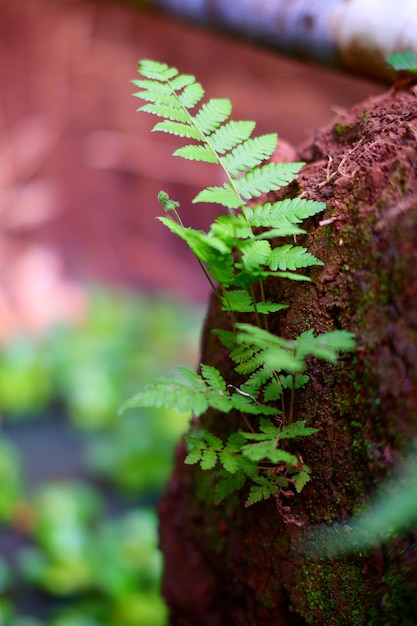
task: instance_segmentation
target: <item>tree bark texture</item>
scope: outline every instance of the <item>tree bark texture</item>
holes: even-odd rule
[[[180,17],[212,27],[222,28],[273,47],[282,52],[315,60],[330,65],[346,68],[358,74],[365,74],[377,79],[391,78],[392,74],[384,60],[388,54],[408,49],[417,50],[417,6],[414,0],[381,1],[377,0],[238,0],[147,0],[153,5]]]
[[[334,367],[311,359],[308,369],[310,383],[296,394],[296,417],[320,429],[316,435],[293,443],[294,448],[312,469],[312,482],[286,503],[302,526],[285,523],[272,498],[245,509],[245,494],[235,494],[218,507],[213,504],[215,473],[184,464],[185,448],[182,442],[177,448],[175,470],[160,504],[161,542],[166,564],[163,591],[171,609],[171,626],[383,625],[414,624],[417,613],[417,530],[368,551],[350,556],[326,558],[329,545],[321,545],[321,558],[312,558],[307,549],[306,533],[319,525],[341,523],[356,515],[399,461],[408,445],[417,434],[417,85],[406,81],[382,96],[366,102],[339,116],[332,125],[317,132],[312,142],[299,151],[300,158],[308,163],[286,193],[300,194],[328,203],[325,213],[311,220],[304,244],[325,263],[311,271],[311,284],[274,279],[267,284],[266,300],[288,303],[290,308],[271,317],[272,332],[291,338],[312,327],[317,333],[342,328],[355,332],[358,348]],[[213,299],[208,311],[202,343],[202,362],[217,366],[230,383],[239,384],[226,353],[210,330],[228,327],[228,318]],[[238,418],[209,412],[200,419],[202,425],[223,438],[239,426]]]

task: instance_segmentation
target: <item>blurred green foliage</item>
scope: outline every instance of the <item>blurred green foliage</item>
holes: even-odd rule
[[[157,518],[153,506],[141,506],[141,501],[155,502],[171,471],[174,444],[187,427],[188,416],[172,411],[134,410],[120,417],[117,410],[126,398],[156,375],[166,374],[178,363],[178,354],[185,365],[193,366],[197,359],[198,337],[202,311],[164,300],[94,288],[91,293],[89,310],[84,322],[75,327],[55,327],[39,339],[21,335],[12,339],[0,354],[0,407],[5,427],[0,438],[0,522],[4,532],[12,532],[22,541],[12,563],[0,559],[0,624],[4,626],[162,626],[167,623],[167,610],[159,592],[162,558],[157,546]],[[65,414],[69,425],[84,443],[83,483],[70,476],[32,486],[27,471],[25,454],[12,439],[13,433],[52,412]],[[59,598],[59,609],[53,604],[46,622],[14,603],[14,591],[22,584],[39,592],[42,603],[48,596]],[[108,501],[120,497],[123,504],[115,514]]]

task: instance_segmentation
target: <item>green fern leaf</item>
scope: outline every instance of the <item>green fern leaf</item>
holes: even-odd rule
[[[224,240],[229,242],[229,244],[235,246],[237,239],[242,239],[253,238],[253,232],[251,227],[248,223],[241,219],[238,219],[242,216],[238,215],[226,214],[228,215],[221,215],[215,219],[210,229],[210,233],[220,237]]]
[[[278,228],[282,228],[292,224],[296,224],[301,222],[305,219],[325,210],[326,206],[324,203],[301,198],[290,198],[271,204],[272,203],[259,204],[246,211],[246,217],[251,226],[255,227]]]
[[[222,440],[218,437],[207,431],[203,431],[203,437],[210,447],[218,451],[222,449],[223,449],[223,444]]]
[[[295,490],[296,488],[297,493],[301,493],[301,492],[306,484],[310,481],[310,476],[309,471],[305,471],[303,468],[303,470],[296,473],[292,478],[294,482]],[[307,466],[303,466],[304,468]]]
[[[187,85],[179,95],[179,99],[181,103],[186,109],[190,109],[196,106],[200,102],[204,95],[204,90],[200,83],[196,82]]]
[[[232,331],[228,331],[221,329],[212,329],[212,333],[217,336],[223,345],[230,351],[236,348],[236,344],[235,337],[234,333]]]
[[[245,375],[249,375],[260,367],[263,363],[263,358],[262,354],[257,354],[255,353],[248,359],[236,366],[235,371],[240,374]]]
[[[242,178],[236,179],[236,185],[239,192],[243,198],[248,199],[258,196],[264,193],[278,189],[292,180],[304,164],[302,163],[270,163],[260,167],[256,167],[252,170],[247,172]]]
[[[190,248],[197,257],[204,262],[210,261],[212,255],[214,250],[217,254],[228,254],[229,250],[221,239],[205,234],[204,232],[185,227],[181,225],[169,218],[161,216],[163,217],[156,218],[165,225],[175,234],[185,241]]]
[[[280,383],[284,389],[298,389],[304,386],[311,378],[307,375],[302,374],[298,374],[294,376],[288,375],[289,376],[280,375]]]
[[[209,136],[210,143],[218,154],[223,154],[226,152],[231,150],[243,141],[247,140],[252,133],[255,127],[255,122],[249,121],[231,121],[221,126]]]
[[[222,465],[226,471],[232,474],[236,473],[240,469],[240,465],[239,458],[236,454],[231,451],[227,449],[222,450],[224,451],[219,452],[219,460]]]
[[[217,483],[215,488],[214,499],[214,503],[217,505],[221,503],[225,498],[229,496],[236,491],[240,490],[244,485],[246,481],[246,474],[242,471],[238,471],[234,473],[223,471],[220,478]]]
[[[308,436],[318,432],[318,428],[308,427],[305,426],[307,420],[298,420],[286,426],[282,427],[278,435],[280,439],[291,439],[297,437],[304,436]]]
[[[214,203],[220,204],[228,208],[233,209],[240,208],[242,205],[242,200],[233,188],[229,184],[225,183],[223,187],[216,186],[207,188],[203,190],[193,199],[193,203],[201,202]]]
[[[239,246],[242,254],[243,267],[250,272],[254,269],[269,263],[271,256],[271,246],[269,241],[263,240],[257,241],[245,241]],[[236,264],[237,267],[240,267],[240,264]]]
[[[264,402],[272,402],[278,400],[281,396],[283,392],[283,388],[281,384],[274,378],[266,385],[264,390],[263,395]]]
[[[229,99],[210,99],[207,103],[203,104],[197,114],[193,117],[193,121],[203,134],[209,134],[216,130],[223,122],[225,122],[232,112],[232,105]]]
[[[140,106],[137,110],[140,111],[146,111],[162,117],[166,117],[160,114],[164,109],[162,107],[169,107],[175,110],[181,109],[181,105],[178,101],[175,95],[173,95],[168,85],[162,84],[154,82],[152,89],[144,89],[138,92],[135,92],[133,95],[148,103],[148,104]]]
[[[262,161],[270,158],[275,149],[278,140],[277,135],[273,134],[264,135],[251,139],[249,139],[240,144],[230,153],[223,158],[223,162],[227,170],[232,176],[236,176],[241,172],[259,165]]]
[[[169,120],[165,120],[162,122],[160,122],[155,125],[152,130],[157,131],[165,132],[171,134],[184,138],[188,138],[192,139],[201,140],[201,135],[199,131],[194,127],[185,123],[180,123]]]
[[[303,360],[307,355],[311,355],[323,359],[332,363],[336,362],[340,351],[351,351],[355,346],[354,336],[352,333],[342,330],[333,331],[316,336],[315,337],[312,329],[301,334],[294,342],[296,357]]]
[[[274,464],[284,463],[287,465],[295,465],[298,461],[297,457],[284,450],[277,448],[276,445],[275,439],[273,439],[252,443],[246,444],[242,449],[243,454],[252,460],[257,462],[264,461],[269,461]]]
[[[203,450],[202,454],[201,459],[200,465],[203,470],[209,470],[214,468],[217,462],[218,455],[216,451],[210,448]]]
[[[184,460],[184,463],[192,465],[200,462],[202,455],[202,449],[200,448],[195,447],[189,452]]]
[[[251,394],[256,395],[262,387],[268,383],[274,375],[274,372],[267,366],[264,363],[261,367],[252,373],[241,388]],[[264,402],[270,401],[265,398],[264,394]]]
[[[266,479],[260,484],[251,486],[248,497],[244,506],[248,507],[262,500],[266,500],[277,493],[280,488],[270,480]]]
[[[189,85],[191,85],[197,81],[194,75],[184,74],[178,74],[176,77],[170,80],[170,87],[172,91],[179,91],[183,89]]]
[[[215,152],[207,145],[194,145],[190,144],[190,145],[185,146],[178,149],[172,154],[175,156],[179,156],[186,159],[190,160],[206,162],[208,163],[217,164],[218,160]]]
[[[175,68],[171,67],[164,63],[162,63],[152,60],[146,59],[142,59],[138,64],[138,70],[141,75],[147,78],[160,81],[167,81],[171,80],[178,75],[179,71]]]
[[[403,70],[411,72],[417,72],[417,53],[412,50],[405,50],[405,51],[393,53],[388,55],[385,60],[394,70],[399,71]]]
[[[212,366],[202,364],[201,367],[202,376],[209,387],[214,391],[219,392],[225,394],[227,393],[226,387],[226,383],[224,379],[218,370]]]
[[[299,268],[312,266],[313,265],[323,265],[322,261],[318,260],[315,256],[308,252],[306,248],[299,246],[295,246],[288,244],[275,248],[270,255],[269,266],[272,271],[276,271],[278,269],[285,271],[286,270],[295,270]]]
[[[148,104],[144,105],[137,110],[140,111],[150,113],[163,118],[181,123],[187,123],[188,119],[187,115],[183,109],[174,107],[171,105],[158,103],[156,104]]]

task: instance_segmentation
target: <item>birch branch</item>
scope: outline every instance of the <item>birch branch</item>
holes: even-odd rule
[[[148,0],[149,4],[183,19],[211,27],[220,28],[272,47],[283,53],[340,68],[381,80],[392,80],[393,73],[384,60],[388,54],[408,49],[417,52],[417,0],[218,0]]]

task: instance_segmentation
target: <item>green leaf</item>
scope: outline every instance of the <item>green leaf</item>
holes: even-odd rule
[[[201,135],[199,131],[194,127],[185,123],[181,123],[169,120],[165,120],[158,123],[153,127],[153,131],[159,131],[168,133],[184,138],[188,138],[192,139],[201,140]]]
[[[248,507],[258,502],[269,498],[277,493],[279,488],[272,481],[266,481],[259,485],[252,485],[250,489],[248,497],[244,506]]]
[[[307,218],[325,210],[326,206],[325,203],[315,201],[301,198],[289,198],[272,204],[268,203],[254,206],[247,215],[248,220],[251,226],[258,227],[279,228],[298,223]]]
[[[246,199],[258,196],[264,193],[278,189],[292,180],[305,163],[269,163],[261,167],[256,167],[252,170],[247,172],[242,178],[236,179],[236,186],[241,196]]]
[[[207,431],[204,431],[204,438],[212,449],[220,450],[223,448],[223,444],[222,440],[218,437]]]
[[[243,266],[246,270],[250,271],[261,266],[269,263],[271,255],[271,246],[269,241],[262,240],[260,241],[245,241],[239,246],[242,253]],[[237,268],[241,265],[237,264]]]
[[[308,471],[306,471],[302,470],[291,477],[293,478],[296,491],[299,493],[303,490],[304,486],[310,481],[310,476]]]
[[[220,204],[228,208],[233,209],[240,208],[242,205],[242,200],[233,188],[229,184],[225,183],[222,187],[216,186],[207,188],[203,190],[193,199],[193,203],[200,202],[215,203]]]
[[[399,71],[405,70],[411,72],[417,72],[417,53],[412,50],[405,50],[405,51],[393,53],[387,56],[385,60],[394,70]]]
[[[225,498],[229,496],[236,491],[240,490],[244,485],[246,481],[246,474],[242,471],[238,471],[234,473],[230,473],[225,471],[221,477],[218,481],[215,488],[214,498],[214,502],[216,505],[222,502]]]
[[[229,99],[210,99],[207,103],[203,104],[198,113],[193,117],[193,121],[203,134],[209,134],[216,130],[229,116],[232,110],[232,105]]]
[[[201,367],[202,376],[210,388],[214,391],[221,392],[225,394],[227,393],[226,388],[226,383],[224,379],[218,370],[212,366],[202,364]]]
[[[282,386],[274,377],[268,384],[265,388],[263,394],[264,402],[270,402],[278,400],[282,396],[283,388]]]
[[[202,449],[198,448],[194,448],[189,452],[184,461],[185,464],[189,464],[192,465],[198,463],[201,459],[202,453]]]
[[[159,104],[148,104],[144,105],[137,110],[140,111],[150,113],[166,119],[176,121],[182,123],[187,123],[188,118],[184,110],[179,108],[175,108],[171,105],[158,103]]]
[[[223,158],[223,162],[226,169],[232,176],[236,176],[241,172],[259,165],[262,161],[270,158],[275,149],[278,140],[277,135],[274,133],[247,140],[240,144],[230,153]]]
[[[156,218],[165,225],[175,234],[185,241],[190,248],[197,257],[204,262],[210,262],[214,250],[218,254],[228,254],[229,250],[222,240],[213,236],[210,236],[201,231],[198,231],[191,228],[187,228],[179,224],[170,218],[164,217]]]
[[[283,426],[279,433],[279,439],[290,439],[295,438],[301,436],[309,436],[316,433],[319,429],[311,427],[305,427],[306,420],[298,420],[286,426]]]
[[[223,154],[228,151],[234,148],[235,146],[249,138],[255,127],[255,122],[249,121],[231,121],[219,127],[215,132],[210,135],[209,139],[210,143],[219,154]]]
[[[203,450],[200,464],[202,469],[205,470],[209,470],[214,468],[217,462],[217,452],[211,448]]]
[[[185,146],[178,149],[172,154],[175,156],[179,156],[186,159],[191,160],[205,162],[214,164],[218,164],[218,159],[216,154],[210,146],[204,145],[194,145],[190,144],[190,145]]]
[[[138,64],[138,70],[141,75],[147,78],[156,80],[161,81],[168,81],[172,79],[179,74],[177,68],[169,67],[167,64],[158,62],[153,60],[143,59]]]
[[[355,346],[354,335],[347,331],[341,330],[331,331],[314,337],[312,329],[301,334],[295,341],[296,358],[304,359],[308,354],[328,361],[334,363],[336,362],[340,351],[351,351]]]
[[[227,449],[222,450],[224,451],[219,452],[219,458],[220,462],[226,471],[233,474],[238,471],[240,467],[239,458],[236,454],[231,451]]]
[[[193,108],[203,98],[204,94],[204,90],[200,83],[194,82],[195,83],[188,84],[182,92],[178,96],[180,101],[183,106],[187,109]]]
[[[312,266],[313,265],[323,265],[322,261],[318,260],[315,256],[308,252],[306,248],[299,246],[295,246],[288,244],[275,248],[271,253],[269,263],[270,269],[274,271],[278,269],[283,271],[290,270],[295,270],[299,268]]]

